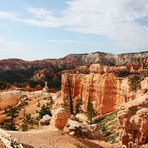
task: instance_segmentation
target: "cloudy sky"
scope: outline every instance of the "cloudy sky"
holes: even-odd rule
[[[28,60],[51,58],[59,58],[71,53],[85,53],[99,51],[117,53],[133,52],[140,51],[148,51],[148,0],[12,0],[0,0],[0,59],[9,58],[20,58]]]

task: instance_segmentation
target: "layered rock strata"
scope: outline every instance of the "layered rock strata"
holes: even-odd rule
[[[114,67],[102,66],[98,64],[95,64],[91,66],[89,70],[91,72],[88,74],[70,74],[66,73],[62,75],[62,77],[61,98],[64,100],[70,97],[68,96],[71,95],[75,103],[77,99],[82,99],[82,103],[83,105],[81,106],[83,111],[86,111],[88,98],[92,101],[95,112],[99,115],[100,114],[104,114],[116,110],[119,105],[128,101],[129,100],[128,95],[130,91],[130,87],[129,80],[126,78],[120,78],[116,76],[113,72],[115,69]],[[122,67],[123,70],[126,67]]]
[[[123,106],[122,107],[118,114],[118,117],[121,128],[120,136],[120,143],[121,145],[125,145],[128,147],[132,148],[137,145],[144,144],[148,142],[148,92],[144,91],[140,92],[139,91],[135,100],[129,102]]]

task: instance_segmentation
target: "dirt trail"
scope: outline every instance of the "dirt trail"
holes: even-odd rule
[[[85,146],[85,148],[102,148],[99,145],[89,141],[75,138],[63,133],[62,131],[58,131],[52,130],[46,127],[47,128],[42,129],[27,131],[29,132],[24,132],[8,131],[8,134],[12,135],[13,137],[18,139],[19,143],[25,144],[24,145],[24,147],[27,148],[77,148],[77,146],[75,145]]]

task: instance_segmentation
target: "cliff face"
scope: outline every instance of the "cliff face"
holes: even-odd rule
[[[68,89],[70,88],[71,95],[74,100],[75,103],[77,99],[82,99],[82,110],[86,112],[88,98],[90,98],[93,104],[94,109],[95,111],[98,115],[107,113],[116,110],[119,105],[129,100],[128,95],[130,91],[130,86],[127,78],[120,78],[114,75],[109,67],[105,66],[100,66],[99,64],[95,64],[90,67],[90,73],[88,74],[70,74],[66,73],[62,75],[62,79],[61,96],[62,99],[65,99],[69,97],[69,93]]]
[[[134,100],[130,101],[122,106],[121,107],[119,112],[118,113],[118,117],[121,128],[121,131],[119,137],[121,138],[119,138],[121,145],[125,145],[128,147],[134,147],[134,145],[143,144],[147,143],[148,141],[148,78],[145,78],[141,83],[141,90],[137,91],[136,96]]]

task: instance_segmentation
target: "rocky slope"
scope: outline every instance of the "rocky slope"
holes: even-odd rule
[[[64,70],[70,69],[74,69],[79,66],[85,65],[89,65],[95,63],[99,63],[102,65],[125,65],[131,61],[131,59],[139,59],[139,58],[144,60],[148,56],[148,52],[134,53],[116,55],[107,53],[95,52],[97,53],[83,54],[77,54],[69,55],[63,58],[59,59],[49,59],[34,61],[26,61],[18,59],[10,59],[0,60],[0,89],[4,88],[10,84],[8,83],[20,83],[29,82],[30,85],[35,85],[39,83],[32,83],[34,82],[38,82],[40,81],[40,84],[44,85],[41,81],[48,80],[50,83],[50,87],[57,87],[61,86],[56,86],[57,82],[60,83],[60,78],[61,74],[57,74],[60,72]]]
[[[135,53],[131,53],[115,55],[114,54],[97,52],[96,53],[84,54],[72,54],[60,59],[49,59],[33,61],[26,61],[19,59],[8,59],[0,60],[0,71],[18,71],[40,69],[49,68],[52,70],[53,68],[60,69],[71,69],[76,67],[80,65],[84,65],[96,63],[100,63],[102,65],[123,65],[129,62],[131,62],[131,59],[136,58],[144,59],[144,58],[148,57],[148,52]]]
[[[119,112],[118,113],[118,117],[120,125],[122,129],[120,133],[120,141],[121,145],[125,145],[129,147],[133,147],[137,145],[146,144],[148,141],[148,79],[145,79],[143,83],[142,82],[142,86],[144,82],[147,87],[142,87],[142,89],[137,92],[135,100],[131,101],[127,103],[121,107]]]

